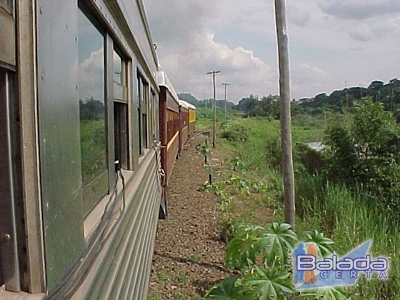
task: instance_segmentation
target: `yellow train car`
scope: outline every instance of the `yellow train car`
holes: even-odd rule
[[[196,107],[193,105],[188,103],[189,115],[189,135],[193,133],[195,131],[196,127],[195,128],[196,122]]]

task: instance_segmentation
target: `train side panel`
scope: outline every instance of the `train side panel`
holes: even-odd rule
[[[174,90],[165,73],[160,71],[158,74],[158,80],[160,87],[160,130],[162,153],[161,162],[162,160],[162,168],[164,169],[165,175],[164,185],[168,185],[169,179],[171,175],[174,164],[179,152],[180,140],[180,118],[178,98]]]
[[[2,188],[12,188],[16,193],[8,193],[0,203],[7,201],[13,208],[4,212],[16,233],[9,233],[15,249],[9,247],[17,262],[0,264],[0,274],[7,269],[14,275],[14,284],[0,276],[0,286],[5,285],[6,291],[0,291],[0,297],[14,297],[12,292],[32,294],[38,298],[56,299],[146,299],[162,190],[160,178],[161,154],[160,145],[156,140],[158,136],[158,101],[159,89],[155,75],[158,67],[141,0],[78,0],[39,0],[35,1],[0,1],[0,12],[5,6],[10,15],[15,15],[15,51],[19,67],[11,60],[4,61],[0,54],[0,95],[6,82],[8,96],[0,100],[16,106],[16,113],[4,119],[10,131],[7,137],[11,145],[3,143],[0,153],[4,162],[13,167],[10,177],[16,179],[12,182],[1,181]]]
[[[181,100],[179,101],[180,105],[179,107],[180,111],[180,135],[179,152],[180,154],[183,150],[184,144],[187,142],[189,134],[189,120],[188,103],[185,101]]]
[[[72,298],[77,299],[146,299],[149,276],[151,268],[156,226],[154,226],[158,219],[159,202],[151,200],[159,197],[160,189],[158,177],[153,175],[159,171],[153,157],[149,156],[143,163],[143,168],[129,179],[125,196],[128,201],[124,216],[106,243],[102,252],[94,263],[95,268],[89,274],[77,293]],[[143,201],[144,198],[151,201]]]
[[[189,134],[191,134],[195,131],[196,117],[196,107],[194,105],[190,104],[189,105]]]

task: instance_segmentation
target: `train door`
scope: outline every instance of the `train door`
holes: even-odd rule
[[[17,243],[16,224],[14,208],[14,197],[12,169],[13,167],[12,158],[11,129],[9,117],[10,113],[10,98],[12,95],[12,73],[0,67],[0,157],[0,222],[0,286],[5,285],[7,289],[16,291],[20,290],[18,261],[17,257]]]

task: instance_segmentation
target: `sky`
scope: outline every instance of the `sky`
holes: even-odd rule
[[[235,103],[251,94],[260,97],[279,94],[277,46],[275,20],[274,1],[254,0],[143,0],[153,41],[158,46],[156,51],[161,69],[166,72],[177,93],[190,93],[198,99],[208,99],[213,97],[212,76],[205,74],[211,71],[222,71],[216,75],[217,99],[224,99],[224,87],[221,83],[230,83],[227,87],[227,99]],[[400,77],[400,0],[286,0],[287,24],[287,33],[289,41],[291,99],[309,98],[321,93],[329,94],[335,90],[356,86],[367,87],[375,79],[386,83],[391,79]]]

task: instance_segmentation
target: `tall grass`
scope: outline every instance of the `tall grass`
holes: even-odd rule
[[[300,223],[296,227],[310,230],[315,229],[323,232],[335,241],[334,249],[340,255],[344,255],[367,240],[372,240],[371,255],[375,257],[382,256],[389,258],[390,267],[387,280],[379,280],[375,278],[367,280],[362,276],[355,286],[348,288],[352,299],[375,300],[388,299],[393,300],[400,299],[400,229],[392,223],[389,215],[378,207],[372,205],[373,201],[361,190],[350,190],[345,187],[327,182],[325,178],[317,173],[311,174],[300,167],[295,174],[296,184],[296,209]],[[239,123],[248,129],[248,140],[243,143],[239,142],[233,143],[237,149],[240,157],[251,170],[271,181],[278,191],[276,195],[282,195],[282,176],[277,168],[272,166],[271,160],[277,160],[279,153],[268,150],[268,147],[280,147],[276,140],[279,136],[279,123],[275,121],[269,122],[264,119],[241,119]],[[293,140],[305,143],[311,141],[322,141],[322,129],[309,126],[295,126],[293,130],[294,134]]]
[[[342,186],[328,184],[322,185],[320,175],[298,181],[297,198],[297,206],[303,213],[303,219],[318,217],[320,221],[320,229],[328,234],[335,242],[334,248],[339,255],[344,255],[367,240],[372,240],[371,255],[375,257],[382,256],[389,258],[390,268],[387,280],[379,280],[375,278],[370,280],[361,279],[356,286],[350,288],[350,293],[354,299],[400,299],[400,259],[399,255],[400,239],[400,230],[391,223],[388,215],[377,207],[371,206],[363,191],[351,191]]]

